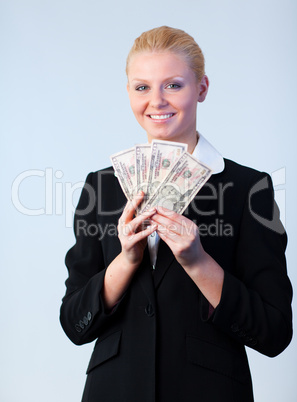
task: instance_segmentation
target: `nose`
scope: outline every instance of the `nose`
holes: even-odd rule
[[[157,88],[159,89],[154,89],[151,93],[151,97],[150,102],[151,106],[157,109],[166,106],[168,103],[164,95],[165,95],[162,89]]]

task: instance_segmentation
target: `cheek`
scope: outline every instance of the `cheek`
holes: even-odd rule
[[[185,114],[189,115],[196,112],[197,102],[198,97],[197,99],[196,93],[189,91],[188,93],[182,94],[184,95],[173,100],[172,98],[172,104],[174,104],[177,109],[182,110]]]
[[[184,100],[182,105],[183,109],[188,116],[193,115],[197,116],[196,115],[197,104],[197,100],[196,96],[192,95],[194,96],[188,97],[185,99]]]
[[[135,115],[139,115],[143,113],[145,109],[144,102],[140,99],[137,97],[130,97],[130,105],[132,110]]]

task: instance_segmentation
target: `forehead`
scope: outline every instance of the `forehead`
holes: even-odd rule
[[[168,52],[144,51],[146,52],[137,53],[133,55],[130,61],[128,75],[129,79],[140,78],[154,78],[165,75],[174,76],[186,76],[194,74],[190,68],[184,56],[180,54],[175,53],[166,51]]]

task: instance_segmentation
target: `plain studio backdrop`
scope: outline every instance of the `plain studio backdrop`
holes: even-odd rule
[[[195,38],[203,50],[206,60],[206,70],[210,80],[210,89],[206,101],[198,106],[198,128],[224,156],[241,163],[272,174],[282,218],[289,236],[287,252],[288,270],[293,285],[297,283],[296,264],[296,90],[296,27],[297,3],[293,0],[228,0],[170,0],[143,2],[133,0],[104,2],[97,0],[1,0],[0,19],[1,61],[0,70],[1,183],[1,315],[1,377],[0,400],[4,402],[79,402],[85,381],[85,371],[94,344],[77,347],[67,339],[59,324],[59,307],[65,291],[64,282],[67,276],[64,260],[65,253],[73,244],[72,213],[87,173],[110,165],[109,155],[147,140],[131,111],[126,90],[125,59],[134,39],[147,29],[162,25],[167,25],[183,29]],[[248,349],[256,402],[292,402],[297,400],[297,343],[294,339],[283,354],[273,360]]]

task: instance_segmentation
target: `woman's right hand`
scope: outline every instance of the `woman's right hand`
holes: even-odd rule
[[[149,220],[150,217],[156,213],[156,209],[154,208],[139,215],[134,217],[138,206],[140,205],[144,198],[144,193],[140,192],[134,197],[132,201],[128,202],[118,222],[118,236],[121,243],[122,249],[120,257],[126,265],[131,266],[131,268],[137,268],[141,262],[143,257],[143,253],[147,243],[147,237],[157,229],[157,224],[154,223],[148,226],[147,226],[145,221]]]
[[[147,237],[157,229],[157,224],[153,224],[149,226],[145,226],[145,221],[149,219],[156,211],[153,209],[144,213],[134,217],[137,208],[143,200],[144,196],[144,192],[140,192],[131,202],[128,202],[118,222],[118,236],[121,243],[122,249],[121,253],[111,262],[106,271],[103,289],[103,299],[106,307],[111,310],[118,302],[127,288],[134,274],[141,262],[143,257],[143,253],[147,242]]]

